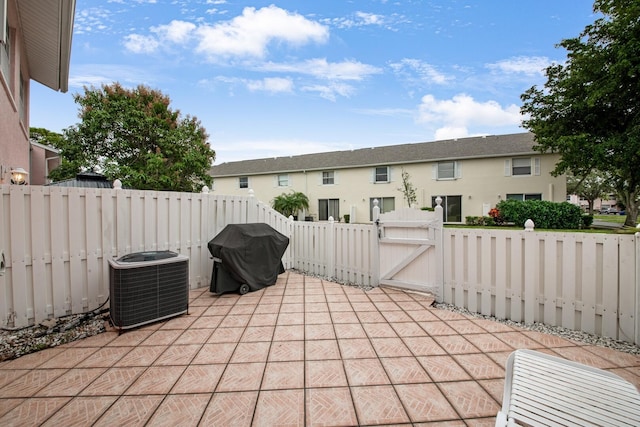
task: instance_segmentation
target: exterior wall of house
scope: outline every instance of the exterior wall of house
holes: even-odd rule
[[[32,185],[44,185],[50,182],[47,178],[50,171],[51,171],[61,164],[59,154],[47,149],[40,145],[31,144],[31,160],[30,174],[31,178],[30,183]]]
[[[0,183],[10,183],[10,169],[18,167],[22,167],[29,172],[29,152],[30,154],[28,115],[29,84],[30,80],[23,46],[22,35],[17,28],[18,19],[15,2],[8,2],[9,42],[8,57],[4,46],[0,43],[0,105]]]
[[[386,199],[386,204],[381,204],[382,208],[389,207],[389,199],[395,208],[406,206],[401,190],[403,169],[410,174],[409,182],[416,188],[417,207],[432,206],[432,198],[439,196],[461,196],[450,199],[456,204],[460,201],[461,209],[451,205],[449,214],[460,211],[460,215],[454,215],[446,222],[464,222],[466,216],[483,216],[501,200],[517,194],[539,195],[541,199],[559,202],[566,200],[566,178],[549,175],[559,159],[558,155],[535,155],[539,160],[539,175],[519,176],[505,176],[505,159],[511,162],[511,158],[488,158],[459,160],[457,178],[437,180],[434,172],[437,162],[429,162],[400,165],[390,165],[390,182],[373,183],[375,167],[363,167],[334,170],[334,184],[327,185],[322,182],[322,170],[279,174],[288,176],[288,186],[278,186],[278,174],[269,174],[248,176],[248,188],[239,188],[239,176],[214,178],[213,191],[220,195],[247,195],[250,189],[254,191],[255,198],[269,205],[275,196],[292,191],[303,192],[310,200],[310,210],[305,216],[312,215],[314,220],[323,219],[320,213],[320,200],[338,200],[339,218],[349,213],[352,222],[370,222],[371,199]]]

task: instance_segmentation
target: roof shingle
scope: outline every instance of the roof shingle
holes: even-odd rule
[[[533,147],[535,143],[533,133],[526,133],[496,135],[386,146],[284,157],[268,158],[223,163],[212,167],[210,173],[214,177],[266,174],[316,170],[337,169],[383,165],[418,163],[428,161],[459,160],[467,158],[475,158],[498,157],[535,154]]]

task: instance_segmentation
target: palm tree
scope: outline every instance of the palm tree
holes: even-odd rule
[[[297,214],[300,210],[309,208],[309,199],[304,193],[298,192],[294,192],[293,190],[289,193],[283,193],[272,200],[272,208],[288,217],[292,215]]]

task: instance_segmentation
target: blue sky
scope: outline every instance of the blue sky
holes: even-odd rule
[[[528,87],[545,83],[543,68],[566,59],[566,51],[555,47],[562,39],[574,37],[597,18],[592,11],[592,0],[433,0],[429,1],[357,0],[256,1],[208,0],[77,0],[68,93],[57,93],[34,82],[31,87],[31,125],[58,132],[78,122],[78,105],[73,102],[73,94],[84,93],[83,86],[99,87],[116,81],[129,88],[142,84],[160,90],[171,98],[171,107],[200,120],[210,136],[209,142],[216,153],[216,164],[231,161],[437,140],[477,135],[521,132],[520,96]]]

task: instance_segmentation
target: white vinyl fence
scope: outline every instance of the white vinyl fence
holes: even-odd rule
[[[0,260],[4,259],[0,268],[0,327],[20,327],[37,323],[45,319],[94,310],[107,300],[109,293],[108,259],[139,251],[171,250],[189,257],[190,288],[209,286],[213,263],[206,243],[229,223],[265,222],[285,235],[290,236],[291,221],[269,207],[250,197],[217,196],[205,193],[187,193],[36,186],[2,185],[0,189]],[[284,268],[291,268],[291,249],[283,257]]]
[[[252,197],[221,196],[205,193],[181,193],[146,191],[2,185],[0,192],[0,327],[24,327],[46,319],[93,310],[105,302],[109,292],[108,259],[139,251],[170,250],[189,256],[190,288],[209,286],[213,264],[206,244],[229,223],[265,222],[290,238],[290,244],[283,258],[284,266],[346,283],[377,286],[380,280],[378,231],[375,224],[347,224],[331,222],[299,222],[288,219]],[[441,300],[472,311],[516,321],[539,322],[593,333],[640,344],[640,233],[634,235],[537,232],[500,230],[444,228],[442,243],[443,263]]]
[[[378,286],[378,239],[376,227],[370,224],[353,224],[337,223],[331,220],[327,222],[292,222],[292,235],[290,243],[292,267],[306,273],[330,278],[342,283],[349,283],[370,286]]]
[[[444,301],[474,312],[527,323],[539,322],[640,344],[640,235],[623,235],[596,233],[535,232],[522,231],[445,228],[444,234]]]

